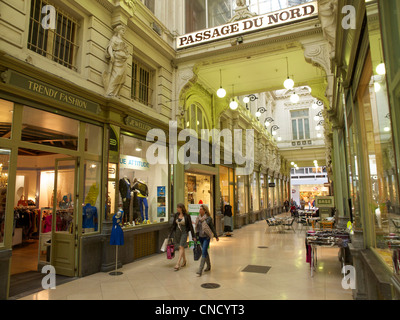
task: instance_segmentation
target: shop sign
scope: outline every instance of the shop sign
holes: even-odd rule
[[[295,22],[319,15],[318,14],[318,5],[316,1],[308,3],[267,14],[254,17],[212,28],[183,35],[177,38],[177,49],[180,49],[226,38],[245,34],[256,31],[263,30],[284,24]]]
[[[124,169],[139,170],[144,171],[149,170],[150,166],[149,162],[145,159],[140,158],[126,155],[121,155],[119,161],[120,169]]]
[[[154,128],[149,124],[140,120],[137,119],[130,116],[126,116],[124,120],[125,124],[136,129],[139,129],[147,132]]]
[[[58,103],[62,103],[75,108],[97,114],[101,113],[99,104],[93,102],[78,96],[56,87],[37,80],[26,76],[11,70],[8,70],[2,74],[2,77],[7,84],[14,86],[44,97],[49,98]]]
[[[315,202],[316,200],[315,206],[319,208],[333,208],[335,207],[334,202],[334,197],[332,196],[318,196],[316,197],[315,198]]]

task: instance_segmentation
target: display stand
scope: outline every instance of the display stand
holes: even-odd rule
[[[118,250],[119,246],[117,244],[116,246],[116,256],[115,271],[110,272],[109,275],[116,276],[122,275],[124,273],[116,270],[118,270]]]

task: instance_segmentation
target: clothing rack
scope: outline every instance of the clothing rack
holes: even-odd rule
[[[38,239],[39,234],[40,222],[40,209],[37,209],[36,206],[19,206],[14,208],[14,215],[13,236],[16,228],[21,228],[22,230],[23,240]]]

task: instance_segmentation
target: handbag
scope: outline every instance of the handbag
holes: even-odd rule
[[[194,256],[194,261],[198,261],[200,258],[202,254],[202,248],[200,244],[198,243],[194,246],[193,250]]]
[[[166,249],[167,255],[167,259],[173,259],[175,256],[175,247],[173,243],[171,242],[173,241],[169,241],[169,244],[167,246],[167,251]]]

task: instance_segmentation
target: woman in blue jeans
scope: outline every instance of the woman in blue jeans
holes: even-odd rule
[[[202,248],[202,255],[199,270],[196,272],[198,276],[201,276],[202,274],[205,263],[207,263],[207,268],[203,271],[208,271],[211,269],[210,258],[208,253],[208,249],[211,238],[215,235],[216,240],[219,241],[218,235],[217,234],[211,217],[209,211],[208,207],[205,205],[200,205],[199,215],[195,222],[196,230],[196,234],[201,244]]]

